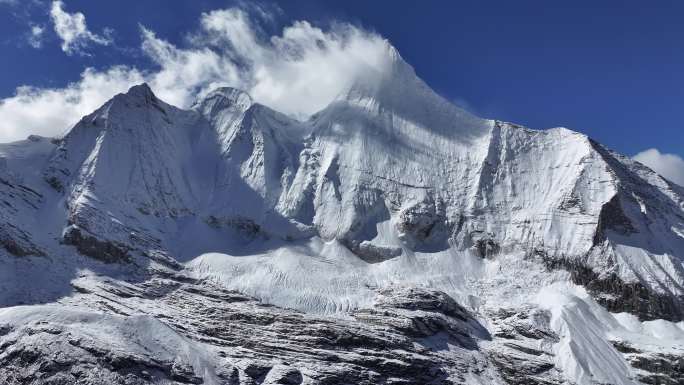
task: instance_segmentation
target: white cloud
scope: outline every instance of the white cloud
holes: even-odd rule
[[[61,47],[64,52],[69,55],[76,53],[79,54],[85,54],[84,49],[91,43],[102,45],[108,45],[112,43],[109,30],[105,30],[104,35],[95,34],[88,30],[84,14],[79,12],[70,14],[63,10],[64,3],[60,0],[52,1],[52,6],[50,12],[51,19],[54,24],[54,30],[62,41]]]
[[[41,48],[42,46],[45,29],[43,26],[37,25],[31,25],[30,34],[29,32],[28,41],[29,45],[37,49]]]
[[[325,31],[305,21],[298,21],[285,28],[280,36],[263,37],[259,27],[254,25],[244,10],[237,8],[204,13],[201,17],[201,30],[192,37],[192,47],[183,49],[174,47],[143,28],[143,50],[161,67],[161,71],[153,78],[152,86],[161,96],[180,104],[188,105],[187,95],[183,96],[173,89],[173,95],[164,95],[173,82],[180,81],[195,85],[200,94],[218,85],[231,85],[247,90],[256,101],[286,113],[301,117],[317,112],[324,107],[343,90],[349,87],[359,74],[368,72],[372,68],[380,71],[389,61],[387,41],[378,36],[347,24],[338,24]]]
[[[149,75],[147,79],[157,96],[169,103],[184,107],[191,104],[196,95],[221,85],[231,85],[236,86],[242,83],[236,65],[229,56],[205,47],[200,47],[189,50],[183,50],[157,37],[152,31],[141,27],[143,40],[142,47],[143,52],[159,65],[159,69]]]
[[[680,185],[684,186],[684,158],[674,154],[661,153],[658,149],[652,148],[641,152],[634,156],[634,159],[647,166],[666,178]]]
[[[389,63],[388,42],[379,36],[347,24],[337,24],[325,31],[304,21],[295,22],[276,36],[266,36],[243,9],[234,8],[205,13],[201,17],[200,29],[192,35],[187,46],[178,47],[156,36],[154,32],[141,26],[142,52],[157,64],[155,69],[146,71],[126,66],[116,66],[104,71],[89,69],[83,72],[81,79],[64,88],[46,89],[27,87],[18,88],[15,96],[0,100],[0,142],[21,139],[32,133],[49,136],[59,135],[86,114],[90,113],[109,98],[134,84],[146,81],[161,99],[182,107],[188,107],[197,97],[219,86],[231,86],[247,90],[256,101],[288,114],[303,117],[322,109],[362,74],[368,73],[371,68],[379,72]],[[65,51],[83,48],[77,40],[64,38]],[[77,20],[74,25],[82,25],[76,30],[87,31],[82,14],[68,15]],[[53,2],[53,14],[63,12],[60,1]],[[81,32],[92,38],[90,32]],[[262,20],[269,20],[260,14]]]
[[[81,76],[80,80],[71,84],[64,88],[56,89],[35,88],[26,86],[18,88],[15,96],[0,101],[0,142],[22,139],[31,133],[46,136],[56,136],[62,134],[66,129],[74,124],[83,116],[91,112],[117,93],[126,91],[128,87],[143,81],[143,75],[136,70],[128,67],[113,67],[101,73],[92,69],[86,69]]]

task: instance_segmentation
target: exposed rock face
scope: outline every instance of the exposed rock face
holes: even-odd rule
[[[398,231],[403,240],[416,249],[424,249],[428,250],[437,248],[442,249],[447,247],[447,240],[451,232],[450,226],[444,214],[444,209],[443,204],[440,205],[433,202],[428,197],[428,200],[412,206],[400,212],[399,216]]]
[[[473,232],[470,237],[473,244],[474,245],[470,247],[476,252],[476,254],[483,258],[490,258],[494,256],[500,252],[500,245],[496,242],[491,234],[485,234],[482,232]]]
[[[640,370],[638,377],[639,381],[648,384],[679,385],[684,384],[684,355],[681,354],[649,351],[634,347],[628,343],[618,340],[611,341],[618,351],[624,354],[631,366]]]
[[[616,273],[609,273],[599,274],[579,260],[557,259],[542,254],[542,258],[549,269],[563,269],[570,272],[572,280],[577,284],[585,286],[598,302],[610,311],[618,313],[625,312],[635,314],[642,320],[664,319],[677,322],[684,318],[684,297],[670,296],[653,292],[639,282],[624,282]]]
[[[468,349],[479,349],[476,340],[481,339],[489,339],[488,331],[462,307],[446,294],[442,292],[411,287],[390,287],[381,290],[374,308],[358,310],[352,314],[356,319],[379,326],[388,326],[414,338],[426,338],[441,334],[448,336],[448,340]]]
[[[107,263],[125,263],[131,260],[125,245],[117,244],[112,241],[104,241],[98,240],[95,236],[86,234],[81,229],[74,225],[65,229],[62,239],[65,244],[75,246],[80,253]]]
[[[25,232],[10,223],[6,223],[0,230],[0,245],[8,252],[13,255],[20,257],[32,255],[40,256],[44,253],[33,244],[29,235]]]
[[[548,313],[532,308],[526,309],[502,309],[492,315],[494,326],[493,334],[494,342],[488,347],[492,361],[508,384],[533,384],[537,385],[554,384],[560,384],[564,383],[562,373],[556,368],[552,347],[560,338],[549,328],[550,317]]]
[[[555,364],[553,346],[560,338],[551,328],[549,313],[532,307],[499,310],[487,316],[493,323],[489,332],[463,307],[443,292],[415,287],[393,287],[379,290],[374,307],[355,311],[352,319],[345,320],[315,316],[263,304],[253,298],[220,288],[214,284],[177,276],[171,279],[156,278],[136,284],[95,277],[77,279],[73,284],[79,293],[54,305],[13,308],[0,312],[0,382],[10,384],[97,384],[104,383],[139,384],[468,384],[475,380],[491,384],[564,384],[563,374]],[[621,341],[612,342],[638,372],[639,381],[648,384],[681,384],[682,355],[643,351]]]
[[[598,245],[607,240],[607,231],[611,230],[623,235],[627,235],[636,232],[629,219],[623,211],[618,194],[603,205],[600,212],[598,220],[598,224],[594,238],[594,244]]]
[[[157,383],[192,384],[212,383],[233,384],[445,384],[467,383],[468,375],[477,373],[495,383],[498,377],[488,363],[486,356],[472,341],[462,345],[466,337],[475,340],[488,338],[482,327],[459,305],[443,293],[415,288],[400,290],[395,296],[390,290],[380,293],[379,308],[360,311],[354,317],[361,321],[321,318],[261,304],[252,298],[205,283],[181,283],[176,281],[156,279],[135,285],[104,281],[96,282],[84,280],[74,283],[81,294],[66,301],[64,319],[55,314],[42,320],[28,311],[19,317],[31,320],[23,324],[4,324],[0,338],[0,380],[7,384],[102,383],[148,384]],[[81,317],[86,326],[84,331],[73,323],[73,317]],[[434,346],[438,340],[452,347],[445,351]],[[91,323],[104,328],[95,334],[89,332]],[[130,344],[128,351],[118,348],[121,343]],[[84,305],[92,309],[85,313],[78,309]],[[54,306],[39,311],[56,311]],[[176,343],[177,352],[168,351]],[[423,337],[435,337],[429,343]],[[409,323],[419,328],[405,328]],[[154,343],[143,343],[153,337]],[[117,338],[119,330],[126,332]]]
[[[366,262],[371,263],[379,263],[400,256],[402,253],[402,249],[398,247],[376,245],[368,241],[357,242],[359,241],[347,241],[346,244],[349,249],[360,258]]]

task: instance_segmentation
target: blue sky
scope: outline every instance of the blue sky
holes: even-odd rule
[[[70,83],[96,80],[91,87],[103,93],[91,98],[88,89],[69,94],[66,99],[87,98],[97,102],[125,82],[149,78],[150,74],[170,64],[157,53],[164,42],[175,49],[201,51],[192,39],[202,35],[202,49],[217,49],[224,55],[241,57],[216,47],[209,33],[201,28],[203,14],[240,6],[245,12],[257,37],[279,36],[297,20],[305,20],[332,39],[357,39],[362,47],[364,37],[347,36],[350,32],[330,32],[350,24],[356,33],[367,32],[387,38],[427,83],[447,98],[481,116],[511,121],[535,128],[565,126],[587,134],[621,153],[632,155],[655,148],[639,160],[667,164],[666,173],[679,173],[684,181],[684,163],[675,156],[684,156],[684,22],[684,2],[675,1],[638,2],[634,1],[430,1],[419,3],[412,1],[294,1],[253,3],[224,1],[104,1],[66,0],[62,2],[31,0],[0,0],[0,43],[4,58],[0,63],[0,98],[4,98],[4,127],[0,122],[0,138],[19,135],[26,130],[57,130],[56,126],[68,126],[68,117],[56,122],[48,129],[36,120],[52,116],[47,112],[31,117],[20,103],[47,111],[58,108],[63,98],[35,94],[49,90],[62,91]],[[302,68],[283,70],[273,57],[266,68],[282,77],[302,73]],[[61,116],[79,113],[93,105],[85,102],[65,109]],[[182,105],[189,95],[161,91],[174,102]],[[343,77],[355,68],[353,64],[337,68],[333,62],[331,71]],[[19,99],[16,87],[34,86]],[[110,74],[114,65],[124,65],[124,73]],[[368,47],[354,51],[362,56]],[[663,153],[672,153],[675,157],[663,158]],[[86,68],[92,68],[90,75],[83,76]],[[197,82],[215,80],[207,76]],[[266,57],[280,54],[267,52]]]

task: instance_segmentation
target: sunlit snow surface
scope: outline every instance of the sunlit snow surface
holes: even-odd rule
[[[159,101],[146,86],[136,86],[81,120],[61,142],[38,138],[0,146],[1,240],[14,242],[0,249],[0,306],[29,304],[0,310],[0,326],[49,319],[103,341],[120,340],[121,349],[151,349],[162,357],[180,350],[200,373],[205,362],[201,348],[166,330],[164,324],[142,315],[127,319],[92,311],[73,293],[73,283],[96,285],[101,276],[135,282],[156,269],[173,257],[195,278],[205,278],[275,305],[346,319],[349,311],[372,306],[378,289],[390,286],[422,286],[442,290],[475,314],[488,327],[494,310],[532,305],[551,311],[551,326],[561,339],[554,346],[556,364],[567,378],[579,384],[633,384],[636,372],[610,342],[618,339],[652,351],[684,355],[684,325],[661,320],[640,322],[632,315],[608,313],[561,269],[547,269],[533,254],[586,259],[582,262],[602,276],[613,274],[625,282],[642,284],[653,292],[674,297],[684,295],[684,190],[643,166],[611,152],[581,134],[562,128],[540,131],[472,116],[433,93],[391,49],[394,66],[387,75],[361,80],[322,111],[302,123],[254,102],[243,92],[228,88],[217,89],[185,111]],[[77,230],[107,245],[123,245],[134,257],[131,263],[107,263],[81,255],[63,241],[66,232]],[[498,249],[491,255],[476,255],[478,241],[491,241]],[[382,255],[381,261],[362,260],[363,250]]]

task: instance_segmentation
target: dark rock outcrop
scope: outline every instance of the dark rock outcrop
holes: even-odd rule
[[[131,257],[128,248],[124,245],[118,244],[112,241],[103,241],[92,235],[90,235],[81,230],[78,226],[73,225],[66,228],[63,235],[63,243],[69,245],[75,246],[80,253],[106,263],[114,263],[131,262]]]
[[[76,303],[102,313],[102,318],[113,317],[120,320],[148,317],[147,324],[169,328],[190,346],[201,345],[216,355],[204,357],[212,365],[203,372],[197,371],[197,365],[179,356],[173,359],[163,357],[151,346],[123,351],[108,342],[108,329],[93,335],[52,320],[9,326],[0,339],[0,382],[11,384],[86,384],[114,383],[143,385],[156,383],[193,384],[215,382],[240,385],[255,384],[464,384],[469,374],[490,370],[485,354],[478,350],[476,341],[489,336],[469,313],[444,293],[416,288],[397,289],[379,292],[378,307],[354,313],[355,320],[328,319],[262,304],[248,296],[225,290],[208,283],[154,279],[137,285],[108,280],[93,283],[87,280],[74,282],[78,294],[64,304]],[[456,345],[446,351],[436,347],[435,342],[442,340]],[[141,323],[133,323],[127,335],[150,332],[136,329]],[[495,383],[497,376],[493,372],[488,374]],[[470,345],[462,343],[470,338]]]
[[[560,258],[550,257],[543,253],[538,253],[547,267],[551,269],[562,269],[569,272],[574,283],[585,286],[592,295],[594,299],[611,312],[628,312],[636,315],[642,320],[664,319],[675,322],[681,321],[684,317],[684,298],[678,299],[668,295],[656,293],[638,282],[625,282],[614,273],[600,275],[578,259]]]
[[[636,347],[626,341],[618,340],[610,341],[618,351],[624,354],[627,361],[634,368],[639,369],[638,380],[644,384],[663,385],[680,385],[684,384],[684,355],[666,352],[656,352],[644,350]]]
[[[619,195],[615,195],[614,197],[602,206],[599,216],[597,228],[594,237],[594,245],[596,246],[602,244],[606,239],[606,231],[611,230],[622,235],[628,235],[636,232],[636,230],[627,216],[624,212],[620,200]]]
[[[525,308],[521,309],[502,309],[490,315],[494,325],[493,335],[497,338],[487,348],[493,364],[497,369],[506,383],[514,385],[548,385],[564,383],[561,373],[555,366],[551,346],[559,340],[558,336],[550,329],[548,312],[533,308]]]

